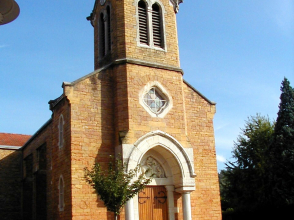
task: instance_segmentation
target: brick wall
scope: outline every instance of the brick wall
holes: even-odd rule
[[[199,95],[189,86],[184,84],[186,113],[187,117],[187,129],[190,142],[194,149],[194,156],[195,172],[197,175],[195,179],[196,183],[196,190],[191,193],[192,213],[192,219],[197,219],[214,220],[221,219],[221,212],[218,177],[216,159],[213,124],[213,117],[215,113],[215,105],[212,105]]]
[[[126,56],[125,37],[124,32],[125,34],[125,23],[124,19],[122,19],[124,16],[124,6],[123,8],[124,1],[119,1],[109,0],[104,6],[100,6],[100,3],[97,4],[97,10],[96,19],[94,25],[94,51],[95,57],[94,59],[95,69],[97,69],[105,64],[117,59],[125,58]],[[103,10],[108,4],[109,3],[110,3],[111,11],[111,42],[112,40],[111,46],[112,50],[111,54],[107,56],[103,61],[99,60],[98,48],[99,46],[98,21],[100,16],[101,10]]]
[[[107,213],[103,204],[99,199],[92,188],[85,182],[83,168],[92,166],[95,161],[106,165],[109,155],[114,153],[114,147],[119,145],[119,132],[126,131],[127,135],[124,140],[124,144],[132,144],[142,136],[147,133],[154,130],[161,130],[173,136],[185,147],[193,147],[194,151],[196,191],[191,194],[192,210],[193,219],[221,219],[216,159],[214,143],[213,118],[216,107],[183,82],[181,73],[131,64],[126,64],[113,67],[101,72],[79,80],[70,86],[65,86],[65,93],[71,105],[71,162],[72,184],[72,211],[73,219],[96,219],[97,214],[101,220],[112,220],[111,213]],[[166,89],[173,99],[173,107],[164,118],[151,117],[145,109],[139,104],[139,92],[149,81],[157,81]],[[175,203],[179,210],[178,219],[182,219],[182,207],[180,194],[175,193]]]
[[[106,220],[112,220],[113,213],[107,213],[102,201],[97,196],[93,189],[89,184],[85,182],[84,175],[84,167],[92,168],[95,161],[100,163],[106,167],[109,159],[109,155],[114,155],[114,143],[113,112],[113,87],[111,74],[108,70],[103,72],[95,74],[74,84],[74,85],[65,87],[65,93],[70,102],[71,110],[71,171],[72,175],[71,177],[72,183],[71,187],[72,193],[72,219],[76,219],[91,220],[95,219]]]
[[[126,83],[120,83],[120,87],[125,87],[127,91],[125,102],[125,106],[117,111],[120,112],[124,109],[128,109],[128,121],[124,121],[129,124],[129,132],[127,136],[126,144],[132,144],[142,136],[147,133],[154,130],[160,130],[171,135],[179,141],[182,145],[186,146],[185,120],[182,85],[182,76],[179,72],[163,70],[157,68],[145,67],[137,65],[128,64],[126,69],[127,73]],[[139,103],[139,93],[147,83],[156,81],[159,82],[167,91],[173,99],[173,107],[164,118],[152,117],[150,115]],[[124,129],[118,126],[120,131]],[[118,97],[124,96],[118,94]]]
[[[55,204],[52,202],[51,161],[52,156],[51,145],[51,133],[52,129],[51,125],[51,121],[48,121],[36,134],[24,147],[22,150],[23,170],[22,181],[22,209],[23,219],[33,220],[44,219],[52,219],[52,206]]]
[[[19,220],[21,217],[21,151],[12,150],[0,149],[0,206],[0,216],[1,220]]]
[[[64,98],[56,105],[53,111],[52,120],[51,140],[52,140],[51,146],[52,156],[51,170],[52,176],[51,174],[52,197],[52,206],[50,211],[52,214],[52,219],[57,220],[59,219],[68,220],[72,219],[72,180],[72,175],[71,168],[71,118],[70,105],[67,99]],[[61,212],[59,206],[59,181],[62,175],[64,186],[64,208]],[[63,123],[64,121],[63,130],[63,147],[59,147],[59,121],[61,114],[63,117]]]

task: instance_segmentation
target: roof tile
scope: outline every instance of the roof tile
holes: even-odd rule
[[[8,133],[0,133],[0,145],[7,146],[22,146],[28,141],[31,136],[31,135],[16,134]]]

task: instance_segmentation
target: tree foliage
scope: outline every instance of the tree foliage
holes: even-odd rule
[[[85,178],[88,183],[93,187],[100,198],[104,203],[107,208],[107,210],[113,212],[115,215],[115,219],[120,213],[121,209],[130,198],[134,197],[138,193],[145,188],[146,185],[150,183],[152,179],[152,175],[147,175],[150,177],[146,177],[148,170],[144,172],[140,172],[140,167],[139,165],[133,170],[126,172],[126,165],[118,158],[114,159],[112,156],[108,165],[108,170],[104,170],[99,163],[95,163],[91,171],[85,167]]]
[[[273,197],[281,204],[294,204],[294,89],[290,85],[290,83],[285,77],[282,83],[279,110],[278,115],[274,132],[274,139],[273,143],[271,147],[271,169],[273,189]]]
[[[234,144],[234,148],[232,152],[235,161],[226,163],[226,170],[222,172],[221,193],[224,201],[226,201],[232,207],[239,209],[248,209],[248,207],[254,208],[265,201],[266,201],[267,196],[266,192],[268,180],[267,172],[268,170],[267,166],[268,160],[268,151],[274,129],[274,123],[270,121],[268,117],[264,117],[259,115],[254,116],[251,117],[247,120],[244,128]]]
[[[282,83],[279,110],[276,122],[272,122],[266,117],[258,115],[248,118],[245,124],[245,128],[241,130],[241,133],[234,144],[234,148],[232,152],[234,161],[226,163],[226,169],[221,172],[221,188],[221,196],[224,204],[237,210],[257,210],[260,208],[269,207],[281,209],[294,206],[294,89],[290,86],[290,82],[285,78]]]

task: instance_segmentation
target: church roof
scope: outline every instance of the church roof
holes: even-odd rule
[[[30,135],[17,134],[7,133],[0,133],[0,148],[7,148],[20,147],[24,145],[29,139],[32,136]]]

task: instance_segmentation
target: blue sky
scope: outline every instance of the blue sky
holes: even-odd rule
[[[186,0],[181,6],[177,18],[181,65],[185,73],[183,78],[208,98],[217,103],[217,112],[214,120],[217,156],[219,169],[223,169],[225,160],[230,160],[233,143],[236,139],[248,116],[257,114],[267,115],[274,120],[277,116],[280,92],[280,84],[285,76],[294,85],[294,0],[248,0],[244,1],[228,0]],[[52,116],[48,104],[49,100],[57,98],[62,92],[61,86],[64,81],[71,82],[93,71],[93,28],[85,18],[89,15],[93,7],[94,0],[75,1],[65,0],[16,0],[20,7],[21,12],[19,17],[14,21],[6,25],[0,26],[0,101],[2,105],[0,109],[0,132],[30,134],[34,133]]]

